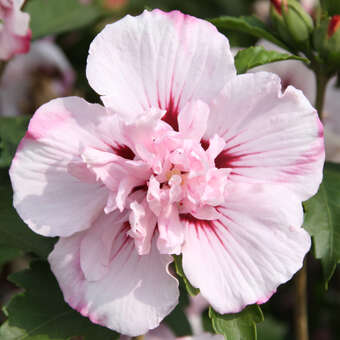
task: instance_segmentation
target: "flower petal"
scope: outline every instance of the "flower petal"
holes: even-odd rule
[[[213,25],[207,22],[176,11],[166,13],[159,10],[155,10],[151,12],[147,11],[136,17],[127,16],[113,24],[107,25],[101,33],[95,38],[90,47],[87,69],[87,75],[90,85],[100,94],[105,105],[122,114],[132,117],[152,107],[156,107],[167,110],[164,120],[178,130],[177,117],[178,113],[188,101],[198,99],[208,102],[219,92],[227,81],[235,76],[235,69],[228,41]]]
[[[145,184],[147,179],[151,173],[150,167],[141,160],[133,160],[125,159],[111,152],[102,151],[95,148],[86,147],[81,155],[88,168],[92,170],[96,176],[96,178],[102,181],[110,191],[108,203],[105,209],[106,214],[118,208],[122,212],[125,208],[126,201],[133,188]]]
[[[297,60],[286,60],[282,62],[276,62],[262,65],[254,68],[249,71],[253,73],[263,71],[277,74],[280,77],[282,89],[283,91],[290,85],[302,91],[307,98],[311,104],[315,102],[316,89],[316,85],[314,72],[310,69],[302,62]],[[276,51],[282,53],[286,53],[286,50],[279,47],[273,43],[263,39],[260,39],[256,45],[261,46],[270,51]]]
[[[190,102],[183,108],[179,114],[178,119],[179,131],[187,138],[188,138],[200,141],[206,130],[209,116],[209,106],[205,103],[199,100]]]
[[[303,213],[301,202],[292,193],[278,185],[251,185],[238,183],[229,185],[225,206],[217,209],[220,214],[219,219],[214,221],[198,220],[189,215],[182,216],[186,229],[185,242],[183,248],[183,265],[184,271],[192,285],[200,289],[201,293],[219,313],[237,313],[247,305],[266,302],[275,291],[279,285],[289,280],[292,276],[302,265],[304,256],[310,247],[310,238],[306,231],[302,229]]]
[[[182,224],[179,219],[178,207],[174,204],[167,204],[162,210],[157,222],[158,224],[159,237],[157,241],[157,246],[161,254],[175,254],[179,255],[181,251],[182,246],[184,239],[184,233]]]
[[[56,245],[49,257],[49,262],[63,292],[65,300],[74,308],[93,322],[112,329],[120,333],[132,336],[143,334],[149,330],[158,326],[160,322],[176,305],[178,301],[178,282],[168,271],[168,266],[172,259],[170,255],[160,255],[155,244],[155,237],[149,254],[140,256],[136,252],[133,239],[126,235],[127,230],[122,223],[121,229],[111,231],[115,236],[111,248],[111,260],[107,274],[99,281],[87,281],[79,264],[80,258],[80,249],[83,237],[91,230],[80,233],[68,238],[61,238]],[[111,226],[115,224],[116,214],[104,215],[102,226]],[[98,242],[96,233],[92,233],[94,243]]]
[[[131,212],[129,216],[129,220],[131,229],[127,234],[135,239],[135,246],[137,251],[139,255],[144,255],[150,253],[152,239],[156,225],[157,220],[155,216],[150,209],[145,199],[140,203],[133,201],[130,205]]]
[[[80,267],[87,281],[97,281],[103,278],[107,274],[111,260],[112,248],[112,243],[119,234],[122,225],[127,219],[127,214],[121,214],[116,212],[110,215],[110,219],[111,223],[108,223],[108,217],[104,214],[100,215],[98,218],[83,236],[80,245]]]
[[[21,217],[33,231],[46,236],[68,236],[89,227],[104,207],[107,194],[105,187],[95,182],[93,174],[81,165],[81,160],[80,156],[82,148],[87,145],[104,149],[109,147],[100,138],[96,136],[95,125],[107,117],[106,111],[99,105],[89,104],[76,96],[67,98],[54,100],[42,106],[35,114],[31,120],[28,130],[19,147],[10,169],[10,174],[14,192],[14,205]]]
[[[12,1],[0,1],[0,19],[1,23],[0,34],[0,60],[8,60],[16,54],[28,52],[30,47],[31,31],[29,28],[29,23],[30,17],[28,13],[25,13],[20,10],[23,4],[23,0],[14,0]]]
[[[322,179],[322,170],[324,159],[323,128],[314,109],[300,91],[290,86],[282,95],[281,90],[280,79],[274,74],[262,72],[261,73],[241,75],[227,84],[225,88],[211,106],[209,125],[205,136],[207,140],[216,133],[226,141],[225,149],[215,159],[216,166],[220,168],[233,168],[231,179],[246,182],[272,182],[283,183],[304,200],[315,194]]]

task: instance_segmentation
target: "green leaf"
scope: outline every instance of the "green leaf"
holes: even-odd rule
[[[46,238],[35,233],[20,219],[12,205],[12,189],[8,177],[7,170],[2,169],[0,172],[0,247],[4,246],[16,248],[28,252],[33,252],[40,256],[45,257],[50,253],[56,240],[55,238]]]
[[[77,29],[90,24],[101,17],[104,14],[100,7],[94,3],[85,5],[78,0],[30,0],[25,7],[24,10],[30,14],[31,18],[30,25],[32,32],[32,39],[40,38],[48,35],[60,33]]]
[[[24,339],[25,334],[24,333],[23,331],[18,328],[9,326],[8,322],[4,322],[0,327],[0,339],[3,340],[13,340]],[[38,338],[33,340],[48,340],[48,338],[46,337],[42,337]]]
[[[164,319],[164,323],[170,328],[177,337],[181,337],[185,336],[192,335],[192,329],[189,321],[187,316],[185,312],[186,307],[188,307],[190,302],[186,285],[183,279],[179,279],[179,287],[180,293],[179,302],[173,311]]]
[[[325,284],[327,289],[328,283],[334,273],[336,266],[340,261],[340,164],[325,163],[324,174],[323,180],[316,195],[304,203],[305,215],[304,227],[309,232],[313,239],[313,251],[316,258],[321,260],[325,279]]]
[[[21,139],[24,135],[27,129],[28,124],[30,117],[0,117],[0,167],[7,167],[9,166],[14,155],[18,145]]]
[[[213,328],[212,323],[210,318],[209,313],[210,308],[207,308],[207,309],[203,311],[201,318],[202,322],[202,324],[204,332],[210,333],[214,333],[215,332]]]
[[[186,299],[186,295],[185,297],[186,291],[184,287],[180,287],[181,292],[180,296],[180,300],[179,303],[171,313],[164,319],[164,323],[171,329],[176,336],[177,337],[182,337],[192,335],[192,329],[189,321],[185,312],[185,308],[188,304],[188,303],[182,301]]]
[[[193,287],[185,275],[183,270],[182,263],[182,255],[173,255],[176,272],[183,280],[185,284],[187,290],[190,295],[193,296],[197,295],[200,291],[198,288]]]
[[[210,307],[209,312],[209,316],[212,322],[213,329],[216,333],[224,335],[225,339],[230,340],[257,340],[256,323],[262,322],[264,320],[262,312],[258,305],[252,305],[247,307],[239,313],[235,314],[229,314],[221,315],[216,312]]]
[[[22,253],[22,251],[18,249],[2,245],[0,245],[0,272],[2,267],[2,266],[21,255]]]
[[[31,269],[16,273],[10,276],[10,281],[25,289],[25,292],[17,295],[11,300],[5,311],[8,316],[8,322],[1,326],[0,333],[2,340],[66,340],[73,336],[84,336],[84,340],[91,340],[95,339],[106,340],[112,340],[116,339],[120,336],[111,330],[91,323],[89,319],[82,316],[77,312],[68,306],[64,301],[63,296],[54,277],[49,268],[48,263],[44,262],[35,262],[31,264]],[[21,334],[15,338],[11,334]]]
[[[262,21],[257,18],[253,16],[244,16],[238,17],[224,16],[219,17],[208,20],[215,25],[220,31],[229,30],[233,30],[249,34],[258,38],[263,38],[287,50],[289,50],[285,43],[280,40],[275,36],[272,33],[266,25]]]
[[[320,2],[324,10],[327,11],[329,16],[338,15],[340,14],[340,4],[339,0],[321,0]]]
[[[309,60],[295,55],[273,51],[267,50],[261,46],[255,46],[257,47],[252,47],[239,51],[235,57],[235,64],[238,74],[241,74],[246,72],[250,69],[261,65],[280,61],[289,60],[293,59],[302,61],[309,64]]]
[[[274,317],[267,316],[269,317],[266,316],[265,320],[258,325],[257,327],[258,339],[263,340],[283,340],[287,338],[288,330],[288,326],[284,323],[273,318]]]

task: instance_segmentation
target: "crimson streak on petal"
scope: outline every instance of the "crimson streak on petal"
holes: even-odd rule
[[[205,220],[201,220],[196,218],[190,214],[180,214],[180,218],[182,222],[186,223],[195,227],[196,233],[198,240],[200,237],[200,231],[204,233],[207,237],[208,236],[207,231],[207,229],[213,233],[224,248],[226,248],[225,244],[216,230],[216,226],[215,223],[222,225],[225,229],[229,229],[225,226],[219,221]]]
[[[113,151],[119,156],[126,159],[133,160],[135,157],[135,155],[133,151],[126,145],[117,144],[116,146],[112,146]]]
[[[162,118],[162,120],[169,124],[175,131],[179,131],[178,122],[178,104],[175,104],[174,101],[173,97],[170,97],[170,99],[166,109],[166,113]]]

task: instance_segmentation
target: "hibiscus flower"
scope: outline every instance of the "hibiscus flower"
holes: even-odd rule
[[[25,13],[20,10],[25,0],[0,0],[0,60],[8,60],[16,54],[22,53],[26,53],[29,51],[31,35],[31,31],[29,28],[29,21],[30,19],[29,14]]]
[[[304,256],[310,247],[310,237],[301,227],[303,220],[302,202],[315,194],[321,181],[324,158],[323,129],[315,110],[301,92],[290,86],[282,94],[279,76],[265,72],[237,76],[228,40],[208,22],[175,11],[169,13],[156,10],[135,17],[128,16],[106,27],[91,43],[86,74],[90,84],[101,96],[104,106],[89,103],[77,97],[60,98],[43,105],[34,115],[12,163],[10,173],[14,191],[14,204],[19,214],[32,230],[42,235],[61,237],[49,257],[49,261],[67,302],[94,322],[131,336],[142,334],[155,327],[176,306],[178,299],[178,281],[168,270],[174,254],[182,254],[184,272],[190,281],[219,313],[236,313],[249,304],[263,303],[301,267]]]
[[[71,65],[62,51],[50,38],[36,41],[31,44],[30,52],[25,55],[18,55],[8,62],[0,80],[0,116],[13,116],[25,114],[32,112],[43,103],[53,98],[70,94],[75,80],[75,75]]]
[[[146,334],[144,339],[147,340],[223,340],[225,339],[223,335],[214,335],[207,333],[203,333],[198,335],[192,336],[176,337],[166,326],[162,325],[157,328],[151,331]],[[126,336],[122,336],[121,335],[120,340],[131,340],[131,338]]]
[[[300,89],[311,103],[315,103],[316,89],[316,82],[314,73],[309,68],[299,61],[293,60],[286,60],[288,61],[266,64],[252,69],[251,72],[265,71],[277,74],[281,79],[282,88],[284,89],[289,85],[291,85],[298,89]],[[340,162],[340,122],[339,118],[340,106],[340,88],[336,86],[337,81],[336,77],[332,77],[327,86],[323,116],[325,145],[326,153],[326,159],[333,162]],[[262,46],[266,49],[285,53],[286,51],[269,42],[261,39],[256,45]]]

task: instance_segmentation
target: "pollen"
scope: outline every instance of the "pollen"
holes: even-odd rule
[[[173,175],[177,175],[181,176],[182,174],[180,170],[175,168],[171,170],[166,173],[166,177],[167,181],[169,181]]]

